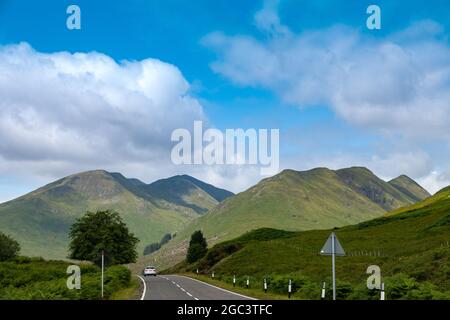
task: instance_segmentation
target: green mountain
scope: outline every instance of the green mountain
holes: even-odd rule
[[[145,191],[153,195],[170,203],[174,203],[182,206],[189,207],[199,213],[203,213],[214,206],[218,203],[233,195],[230,191],[218,188],[187,175],[180,175],[165,179],[159,180],[145,187]]]
[[[130,228],[140,239],[139,252],[150,243],[159,241],[164,234],[175,232],[218,203],[221,195],[224,198],[230,194],[223,190],[204,184],[193,178],[186,176],[173,177],[148,185],[136,179],[129,179],[120,174],[97,170],[72,175],[49,184],[26,195],[0,205],[0,230],[18,240],[21,245],[23,254],[33,256],[42,256],[48,258],[63,258],[67,257],[68,232],[71,224],[88,210],[114,209],[121,213],[125,221]],[[188,180],[197,181],[188,187],[180,188]],[[171,190],[177,190],[176,198]],[[164,188],[156,188],[164,184]]]
[[[338,295],[342,298],[365,299],[379,299],[379,292],[366,290],[367,266],[376,265],[381,269],[382,280],[385,284],[387,299],[450,299],[450,186],[429,198],[414,205],[397,210],[394,214],[334,230],[347,255],[336,259],[338,286]],[[251,282],[261,284],[264,277],[268,277],[270,291],[285,294],[288,280],[292,278],[298,291],[296,295],[300,298],[320,299],[321,282],[326,281],[330,287],[331,260],[329,256],[319,256],[319,252],[332,230],[322,230],[299,232],[291,232],[268,229],[261,229],[244,234],[238,238],[218,244],[209,250],[206,256],[197,263],[190,265],[182,263],[171,271],[192,271],[199,268],[202,273],[209,274],[214,270],[216,278],[229,283],[234,273],[242,285],[246,276],[251,276]]]
[[[414,201],[419,201],[431,196],[430,194],[412,179],[405,175],[402,175],[388,182],[391,185]]]
[[[205,215],[195,220],[179,233],[176,238],[158,252],[148,257],[143,258],[143,264],[155,258],[165,268],[183,259],[186,251],[189,237],[196,230],[202,230],[210,244],[234,238],[250,230],[265,227],[293,231],[325,229],[353,224],[379,217],[385,214],[389,210],[409,205],[415,202],[412,198],[376,176],[366,168],[355,167],[334,171],[324,168],[318,168],[307,171],[286,170],[272,177],[263,180],[253,187],[222,202]]]

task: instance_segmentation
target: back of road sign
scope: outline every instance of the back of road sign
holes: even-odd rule
[[[345,252],[339,241],[336,236],[333,232],[328,238],[325,244],[321,250],[320,253],[322,255],[332,255],[333,252],[332,247],[333,239],[332,239],[334,236],[334,242],[335,248],[334,252],[336,256],[345,256]]]

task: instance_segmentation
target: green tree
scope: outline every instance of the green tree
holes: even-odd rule
[[[207,252],[207,243],[201,231],[197,231],[193,233],[191,237],[187,254],[187,261],[188,263],[192,263],[197,261],[203,257],[204,257]]]
[[[159,250],[161,246],[160,243],[154,243],[147,245],[144,249],[143,255],[148,255]]]
[[[172,239],[172,237],[170,233],[168,233],[164,235],[160,242],[161,247],[162,246],[167,243]]]
[[[86,260],[91,261],[98,265],[101,265],[101,253],[103,249],[105,253],[105,265],[123,264],[135,262],[137,258],[136,246],[139,240],[130,232],[118,213],[114,211],[106,210],[108,211],[87,212],[84,216],[80,218],[72,225],[69,236],[71,240],[69,247],[69,259]]]
[[[4,234],[0,232],[0,261],[5,261],[13,258],[17,256],[20,251],[20,247],[19,243],[7,235]]]

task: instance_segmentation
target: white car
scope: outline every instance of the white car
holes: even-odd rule
[[[146,266],[143,272],[144,277],[145,276],[156,276],[157,274],[156,268],[152,266]]]

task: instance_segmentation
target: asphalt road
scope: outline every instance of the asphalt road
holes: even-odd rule
[[[197,280],[182,276],[170,275],[161,275],[156,277],[152,276],[143,277],[145,284],[145,292],[143,296],[143,300],[250,300],[251,298],[216,287]]]

